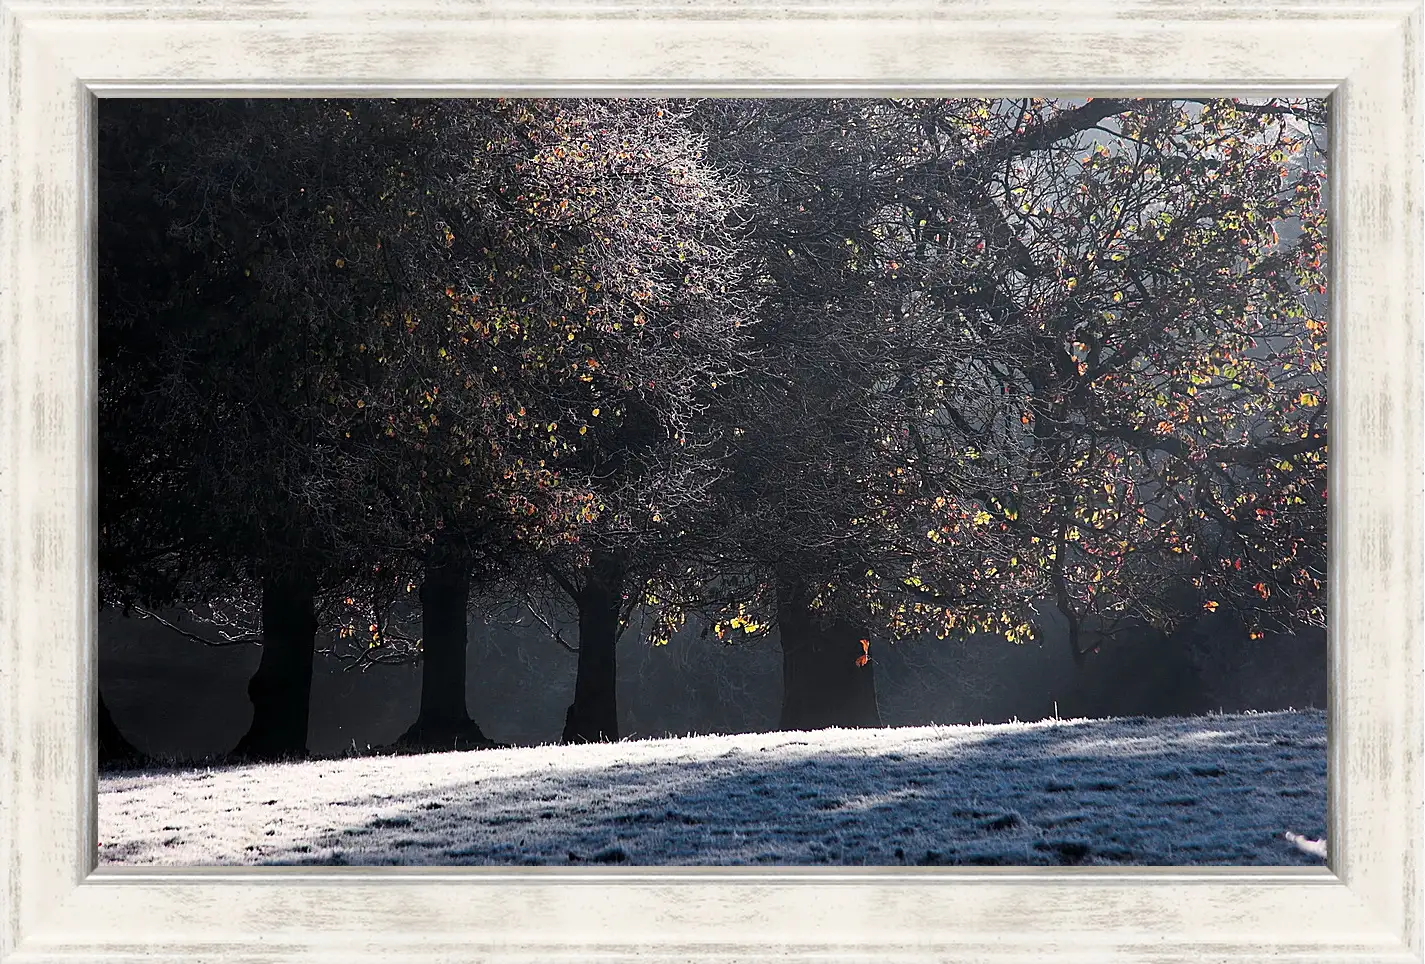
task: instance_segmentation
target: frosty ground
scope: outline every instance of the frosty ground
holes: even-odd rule
[[[282,764],[101,773],[98,802],[100,863],[132,865],[339,864],[362,865],[1106,865],[1274,865],[1322,863],[1284,839],[1289,832],[1320,839],[1325,833],[1326,715],[1315,710],[1167,719],[1121,719],[751,734],[329,760]]]

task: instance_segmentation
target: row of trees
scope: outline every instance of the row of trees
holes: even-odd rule
[[[331,631],[360,659],[422,658],[422,709],[406,739],[426,746],[484,739],[464,705],[467,611],[486,600],[517,599],[578,614],[578,674],[564,739],[617,739],[614,642],[633,623],[661,643],[694,615],[729,643],[778,629],[784,658],[784,727],[876,724],[871,641],[979,630],[1027,640],[1050,607],[1067,617],[1076,656],[1100,634],[1176,625],[1208,609],[1234,612],[1256,632],[1324,624],[1326,438],[1322,107],[1319,101],[816,100],[104,101],[100,137],[100,564],[105,600],[130,607],[224,610],[247,599],[260,614],[262,661],[249,687],[255,719],[238,752],[269,758],[303,751],[314,639]],[[419,610],[419,639],[401,635],[402,608]]]

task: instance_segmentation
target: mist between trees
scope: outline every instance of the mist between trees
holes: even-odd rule
[[[1165,638],[1214,619],[1252,639],[1324,628],[1326,545],[1325,105],[1313,100],[478,100],[450,101],[102,101],[99,117],[101,603],[168,621],[195,641],[263,644],[248,690],[254,714],[236,756],[274,759],[306,752],[315,649],[358,665],[418,661],[421,710],[399,742],[418,748],[488,743],[466,701],[468,676],[499,674],[499,666],[467,666],[471,618],[519,612],[574,662],[572,691],[561,677],[562,740],[618,739],[619,640],[685,647],[690,634],[781,665],[777,713],[752,725],[800,728],[881,724],[875,670],[901,640],[952,658],[972,638],[1030,645],[1055,631],[1073,666],[1127,638]]]
[[[1326,648],[1320,631],[1250,640],[1244,631],[1213,616],[1171,635],[1125,635],[1076,665],[1065,643],[1062,628],[1049,628],[1044,639],[1017,645],[989,635],[938,640],[933,635],[872,648],[878,707],[884,726],[969,723],[1089,717],[1180,716],[1326,706]],[[113,609],[100,618],[99,683],[118,730],[152,760],[191,761],[218,758],[229,751],[249,727],[253,712],[244,687],[260,661],[261,646],[250,644],[213,648],[201,646],[152,620],[122,617]],[[775,730],[782,700],[781,652],[775,632],[747,644],[729,646],[692,624],[665,646],[653,646],[630,629],[617,643],[619,734],[634,738]],[[578,664],[531,616],[489,617],[478,607],[471,617],[465,697],[491,740],[524,746],[559,740]],[[414,661],[362,665],[324,652],[331,640],[319,638],[313,669],[307,749],[319,757],[363,754],[398,741],[417,715],[423,665]]]

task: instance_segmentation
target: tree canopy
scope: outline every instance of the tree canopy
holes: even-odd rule
[[[1323,105],[1311,100],[935,99],[707,101],[583,100],[112,102],[100,117],[100,563],[108,599],[166,606],[262,592],[264,617],[290,622],[297,650],[322,625],[379,650],[400,647],[383,614],[421,581],[442,586],[461,614],[474,594],[565,600],[580,616],[580,673],[566,739],[616,738],[611,644],[640,608],[655,642],[697,612],[728,641],[782,628],[790,725],[874,721],[870,643],[921,634],[987,631],[1024,641],[1057,609],[1079,655],[1089,635],[1180,624],[1204,612],[1232,612],[1255,633],[1324,625],[1327,431]],[[449,616],[446,647],[463,647],[464,617]]]
[[[1169,622],[1229,605],[1255,629],[1320,624],[1325,535],[1325,221],[1319,104],[1097,100],[1081,103],[939,101],[788,102],[718,108],[732,119],[721,143],[745,141],[732,163],[766,190],[753,230],[762,242],[762,281],[775,290],[756,332],[773,360],[764,391],[748,414],[765,417],[746,449],[756,528],[840,588],[854,591],[893,628],[924,632],[928,615],[949,630],[964,620],[1020,638],[1032,629],[1023,602],[1049,598],[1074,620]],[[1184,606],[1184,585],[1201,599]]]

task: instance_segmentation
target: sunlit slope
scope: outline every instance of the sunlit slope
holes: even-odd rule
[[[403,756],[386,756],[223,768],[121,773],[101,777],[99,799],[100,861],[119,864],[728,865],[1320,864],[1283,838],[1288,831],[1318,839],[1325,830],[1326,714],[1315,710],[1190,718],[1097,720],[753,734]]]

